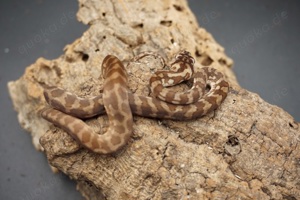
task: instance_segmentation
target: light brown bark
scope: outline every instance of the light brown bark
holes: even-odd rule
[[[21,125],[32,134],[34,147],[45,152],[50,164],[77,181],[80,192],[88,199],[137,199],[141,200],[148,199],[286,199],[291,200],[300,199],[300,135],[299,124],[285,111],[262,100],[258,95],[245,90],[239,86],[231,69],[233,61],[225,55],[224,50],[205,29],[199,27],[185,0],[147,0],[143,1],[101,0],[80,0],[80,8],[77,16],[79,20],[91,26],[83,36],[66,47],[63,55],[53,61],[40,58],[33,64],[27,68],[25,74],[18,80],[10,82],[8,86]],[[128,144],[120,151],[112,155],[99,155],[82,148],[66,133],[47,122],[38,115],[37,111],[46,105],[42,92],[41,84],[60,86],[83,97],[97,95],[102,86],[102,79],[98,79],[101,71],[101,61],[108,54],[116,55],[126,64],[135,55],[143,51],[154,51],[168,59],[182,48],[189,50],[194,56],[198,64],[214,67],[223,72],[230,83],[230,91],[225,101],[216,111],[196,120],[188,121],[179,121],[152,119],[135,116],[134,121],[134,132]],[[129,86],[133,93],[149,95],[148,81],[152,71],[161,68],[159,61],[152,57],[148,57],[137,63],[128,64]],[[104,133],[108,124],[106,116],[100,116],[86,121],[97,132]]]

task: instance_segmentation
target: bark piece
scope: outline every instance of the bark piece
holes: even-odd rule
[[[90,28],[74,43],[65,47],[65,54],[54,60],[47,60],[40,58],[33,64],[27,68],[25,73],[20,79],[7,84],[21,125],[32,134],[33,142],[36,148],[45,152],[50,164],[77,181],[77,187],[86,199],[223,199],[300,199],[300,137],[299,124],[287,113],[280,108],[266,103],[256,94],[246,91],[239,86],[231,69],[233,61],[224,54],[224,49],[215,41],[211,35],[198,25],[186,2],[175,0],[162,1],[158,0],[136,1],[80,0],[80,8],[76,17],[84,23],[90,24]],[[130,89],[137,94],[149,95],[148,81],[153,71],[163,68],[155,57],[146,57],[138,62],[128,62],[133,56],[143,51],[156,51],[168,60],[183,47],[192,52],[198,64],[216,68],[225,74],[231,86],[229,95],[221,106],[214,112],[200,119],[189,121],[178,121],[149,119],[141,117],[134,117],[134,132],[129,143],[121,150],[111,155],[99,155],[82,148],[66,133],[42,119],[37,112],[46,105],[42,92],[42,84],[54,85],[62,87],[83,97],[97,95],[101,89],[103,80],[100,76],[102,59],[108,54],[113,54],[120,58],[127,66]],[[85,121],[100,134],[104,133],[108,125],[107,116],[99,116]],[[179,89],[186,88],[183,84]]]

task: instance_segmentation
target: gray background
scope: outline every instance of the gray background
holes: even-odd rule
[[[77,1],[9,0],[2,0],[0,5],[0,91],[0,127],[0,199],[12,200],[21,199],[27,200],[42,199],[83,199],[75,188],[75,184],[64,175],[53,175],[43,154],[35,150],[32,144],[30,135],[21,129],[7,91],[7,81],[16,80],[23,74],[26,67],[35,62],[38,57],[44,57],[48,59],[54,59],[63,53],[62,49],[67,44],[71,43],[83,33],[88,27],[78,22],[75,17],[78,7]],[[247,1],[235,0],[189,0],[191,8],[197,16],[199,24],[207,29],[226,50],[227,55],[235,60],[234,70],[242,87],[257,93],[268,102],[280,106],[292,115],[296,121],[300,121],[300,103],[299,98],[300,74],[299,70],[300,34],[300,5],[299,1],[266,0],[262,1],[258,0]],[[53,30],[53,25],[58,28]],[[39,36],[40,40],[34,41]]]

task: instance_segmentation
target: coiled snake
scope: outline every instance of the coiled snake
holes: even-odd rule
[[[175,57],[175,59],[168,71],[164,70],[158,71],[150,78],[150,87],[155,97],[145,96],[140,96],[132,93],[127,86],[127,73],[122,63],[117,57],[110,55],[106,56],[102,64],[102,75],[104,79],[103,89],[103,93],[97,96],[89,98],[81,98],[60,88],[52,86],[44,86],[44,93],[45,99],[52,108],[46,108],[41,111],[41,116],[48,121],[63,129],[81,144],[87,148],[97,153],[106,154],[115,152],[127,143],[133,131],[133,114],[145,117],[154,118],[178,120],[188,120],[198,118],[216,109],[226,97],[229,89],[229,84],[224,78],[223,74],[213,68],[205,67],[198,69],[194,68],[194,60],[188,51],[181,51]],[[86,118],[107,113],[109,121],[109,127],[106,133],[101,135],[96,133],[83,121],[78,118]],[[176,85],[193,77],[193,84],[192,88],[184,92],[174,92],[170,86]]]

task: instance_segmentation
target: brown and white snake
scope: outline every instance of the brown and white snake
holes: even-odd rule
[[[85,147],[97,153],[106,154],[115,152],[127,143],[133,131],[133,114],[145,117],[154,118],[178,120],[188,120],[198,118],[216,109],[226,97],[229,89],[229,84],[224,78],[223,74],[213,68],[205,67],[198,69],[194,68],[194,60],[188,51],[181,51],[176,55],[175,60],[168,71],[164,70],[158,71],[150,78],[150,87],[155,97],[145,96],[140,96],[131,92],[127,85],[127,73],[122,63],[117,57],[110,55],[106,56],[102,64],[102,75],[104,79],[103,89],[103,93],[97,96],[89,98],[81,98],[60,88],[51,86],[44,86],[44,93],[45,99],[52,108],[46,108],[41,111],[41,116],[50,122],[63,129]],[[102,135],[96,133],[83,121],[78,118],[86,118],[107,113],[109,121],[109,127],[106,133]],[[193,87],[187,91],[181,93],[172,91],[172,86],[180,83],[193,77]]]

